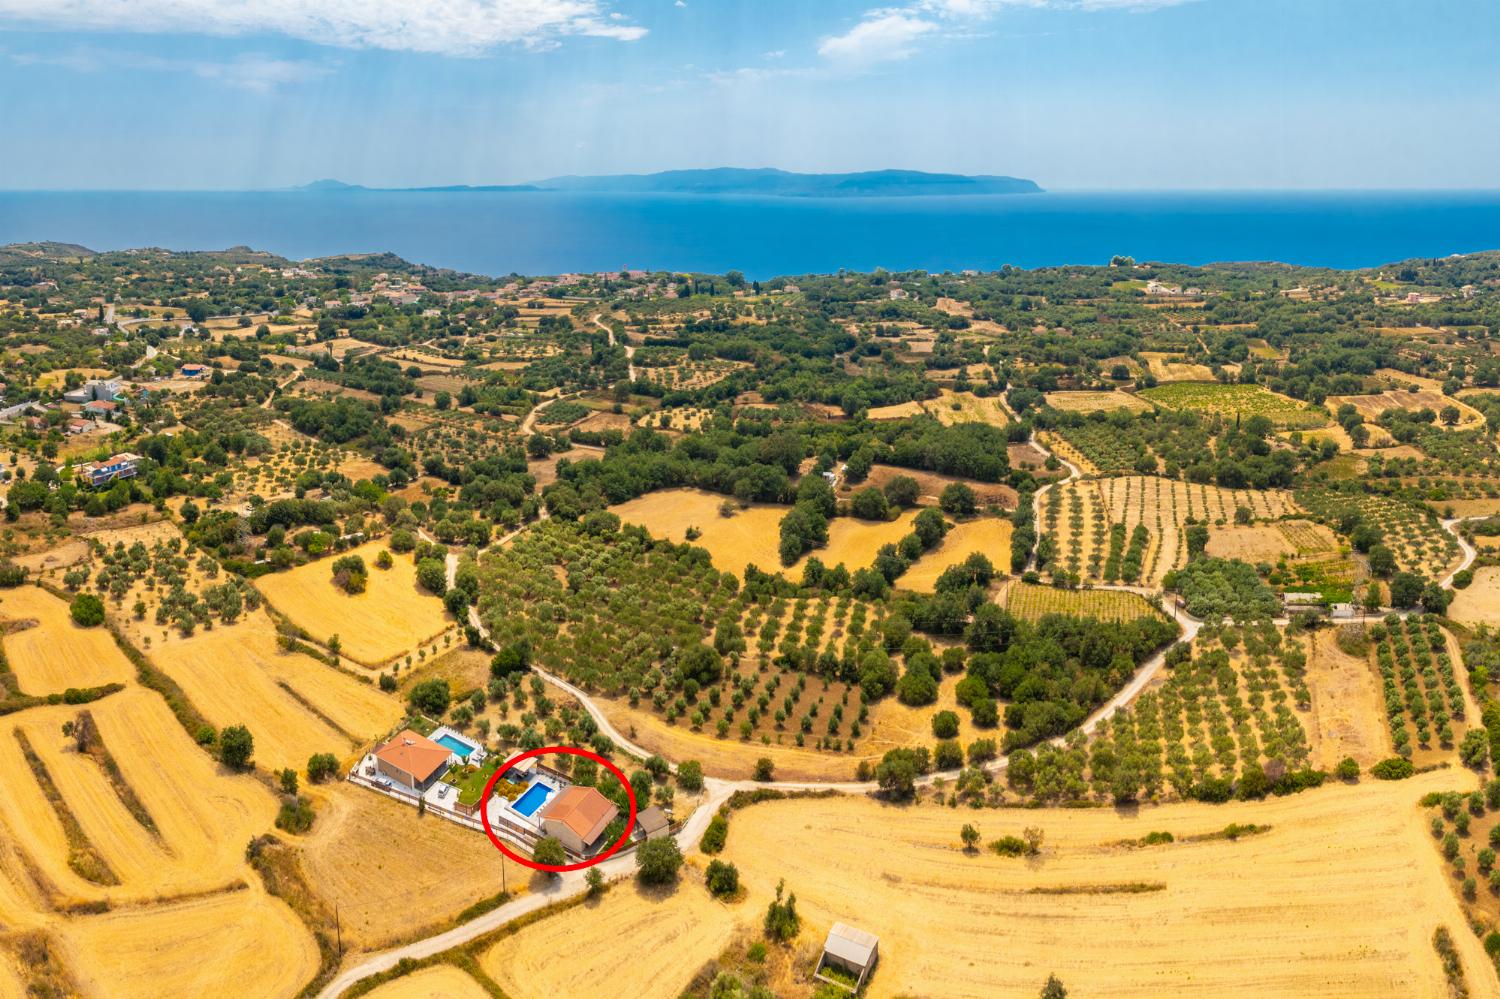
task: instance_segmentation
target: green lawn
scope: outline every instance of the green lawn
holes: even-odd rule
[[[466,765],[453,766],[442,779],[457,789],[458,802],[469,807],[477,803],[489,779],[504,760],[497,756],[492,756],[484,765],[477,767]]]

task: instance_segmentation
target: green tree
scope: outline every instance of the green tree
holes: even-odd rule
[[[447,679],[434,678],[419,683],[412,687],[408,695],[408,700],[412,709],[433,718],[440,718],[447,710],[451,702],[451,691]]]
[[[566,853],[560,841],[556,837],[546,836],[539,840],[534,848],[532,860],[537,864],[551,866],[562,866],[567,864],[567,858]]]
[[[95,627],[103,623],[105,618],[105,608],[99,598],[91,594],[81,593],[74,597],[70,605],[70,613],[74,622],[83,627]]]
[[[703,789],[703,772],[701,763],[695,760],[685,760],[677,766],[676,777],[678,786],[691,793],[695,793]]]
[[[242,725],[225,727],[219,734],[219,759],[227,766],[235,770],[247,770],[252,765],[254,749],[254,739],[248,728]]]
[[[979,830],[973,824],[965,823],[960,830],[960,837],[963,843],[966,852],[974,852],[981,838]]]
[[[645,841],[636,851],[636,860],[638,871],[638,878],[644,885],[663,885],[675,881],[683,861],[683,856],[675,840],[669,837]]]
[[[711,893],[717,896],[733,896],[739,889],[739,872],[734,864],[715,859],[711,861],[706,869],[705,874],[706,885]]]
[[[1040,999],[1066,999],[1068,993],[1062,982],[1053,973],[1049,975],[1040,993]]]
[[[784,943],[794,939],[800,931],[800,918],[796,910],[795,893],[788,895],[783,902],[785,883],[783,879],[777,886],[775,899],[769,904],[763,925],[765,934],[772,941]]]

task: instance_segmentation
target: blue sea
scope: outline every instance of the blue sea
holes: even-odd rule
[[[100,250],[155,246],[184,250],[249,246],[297,259],[342,253],[389,251],[416,262],[493,275],[637,269],[722,272],[736,268],[753,278],[871,268],[949,270],[1107,263],[1112,255],[1185,263],[1260,260],[1344,268],[1368,267],[1407,258],[1500,249],[1500,192],[1414,193],[1052,193],[1016,196],[835,199],[550,193],[368,192],[0,192],[0,243],[47,240],[76,243]]]

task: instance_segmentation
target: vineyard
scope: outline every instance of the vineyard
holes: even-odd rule
[[[1399,568],[1431,577],[1439,577],[1460,557],[1460,548],[1452,536],[1443,529],[1437,515],[1427,507],[1389,496],[1363,491],[1341,492],[1319,487],[1312,487],[1297,492],[1297,502],[1323,523],[1337,525],[1352,517],[1383,533],[1382,542],[1392,550]]]
[[[1091,617],[1106,621],[1127,621],[1148,616],[1165,616],[1142,596],[1126,591],[1104,590],[1072,590],[1017,581],[1010,586],[1005,596],[1004,607],[1019,618],[1034,621],[1047,614],[1059,614],[1078,617]]]
[[[1370,636],[1376,640],[1375,657],[1383,684],[1387,718],[1396,752],[1423,765],[1449,755],[1435,749],[1451,751],[1463,733],[1467,705],[1442,630],[1435,617],[1402,617],[1392,616],[1380,625],[1370,628]]]
[[[1273,520],[1297,512],[1290,493],[1280,490],[1236,490],[1151,476],[1126,476],[1113,478],[1070,482],[1048,491],[1042,503],[1042,531],[1054,541],[1053,565],[1084,579],[1106,580],[1119,550],[1119,579],[1155,586],[1168,571],[1185,564],[1187,555],[1183,526],[1190,520],[1215,524],[1232,523],[1241,508],[1254,520]],[[1124,573],[1139,564],[1139,575],[1133,578]],[[1137,553],[1135,561],[1126,561],[1133,551]],[[1144,527],[1144,539],[1136,529]]]
[[[1219,414],[1228,417],[1264,416],[1279,428],[1302,429],[1322,426],[1330,422],[1327,412],[1271,391],[1259,385],[1188,382],[1177,382],[1142,390],[1141,396],[1167,408]]]

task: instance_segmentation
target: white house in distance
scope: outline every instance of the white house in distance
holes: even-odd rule
[[[595,788],[573,785],[558,792],[542,813],[542,827],[545,834],[556,837],[568,852],[576,856],[584,856],[597,844],[607,826],[619,815],[619,809]]]
[[[119,380],[109,379],[88,380],[79,388],[63,392],[63,401],[78,404],[85,404],[96,401],[114,402],[123,390],[123,385]]]

